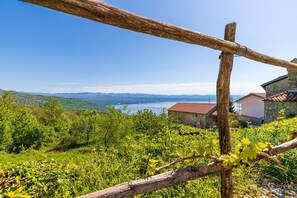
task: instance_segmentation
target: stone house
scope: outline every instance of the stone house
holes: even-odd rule
[[[265,122],[270,122],[274,120],[278,117],[278,112],[283,109],[285,109],[285,113],[287,117],[292,117],[297,115],[297,70],[288,69],[288,74],[284,75],[265,83],[261,85],[266,91],[267,97],[264,101],[264,110]],[[291,62],[297,63],[297,59],[295,57]]]
[[[213,120],[213,114],[216,110],[216,104],[200,103],[176,103],[176,104],[169,108],[168,110],[168,114],[176,116],[181,122],[183,124],[197,127],[202,128],[208,128],[212,127],[214,123]]]
[[[264,119],[264,101],[263,101],[266,97],[266,93],[251,93],[235,101],[237,104],[237,111],[240,116],[239,118],[242,120],[251,122],[252,125],[260,125],[263,123]]]

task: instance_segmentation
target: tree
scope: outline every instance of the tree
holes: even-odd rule
[[[90,139],[91,139],[92,135],[98,133],[99,128],[100,116],[98,112],[96,111],[89,111],[85,110],[87,111],[82,111],[78,112],[76,117],[74,120],[70,129],[70,134],[73,140],[76,144],[80,142],[89,143]]]
[[[235,105],[232,97],[230,97],[229,104],[229,112],[231,113],[235,113],[236,112],[235,107]]]
[[[11,136],[12,132],[12,123],[11,123],[14,116],[14,112],[12,108],[13,106],[13,99],[11,94],[7,92],[5,92],[0,99],[0,150],[6,150],[8,145],[10,144],[12,140]]]
[[[18,111],[15,118],[12,122],[13,127],[13,131],[11,135],[12,139],[12,141],[8,149],[11,152],[19,153],[21,150],[30,148],[31,147],[38,149],[42,144],[43,137],[43,133],[41,128],[37,121],[37,120],[27,109],[23,108]]]
[[[166,126],[168,121],[168,120],[165,114],[160,114],[162,115],[158,116],[151,110],[145,109],[143,110],[139,110],[134,117],[134,130],[139,133],[143,133],[151,135],[153,135],[157,133],[162,130],[162,128]]]
[[[45,123],[43,123],[47,126],[50,126],[54,128],[55,132],[68,132],[70,121],[66,115],[62,107],[59,103],[58,100],[51,98],[43,105],[44,114],[45,118],[44,119]]]
[[[4,104],[9,108],[10,108],[12,107],[14,102],[13,98],[13,94],[12,96],[11,92],[5,91],[2,96],[1,98]]]
[[[53,126],[57,124],[60,120],[62,118],[63,110],[63,109],[59,104],[58,100],[52,99],[52,98],[45,102],[43,106],[43,107],[45,114],[46,118],[45,119],[45,124],[48,125]]]
[[[100,122],[100,134],[99,136],[103,143],[105,150],[118,143],[126,136],[132,132],[133,123],[129,116],[119,111],[113,107],[107,107],[108,111],[107,112],[102,118]]]

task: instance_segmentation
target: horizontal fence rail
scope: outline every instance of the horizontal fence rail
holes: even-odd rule
[[[99,22],[126,29],[151,35],[163,38],[170,39],[187,43],[199,45],[228,53],[239,55],[255,61],[291,69],[297,69],[297,64],[277,58],[266,55],[255,51],[243,45],[233,42],[217,38],[201,33],[164,23],[134,14],[101,2],[94,0],[22,0],[22,1],[31,3],[56,10],[78,16]]]
[[[136,180],[123,183],[106,189],[78,197],[79,198],[99,198],[106,197],[104,198],[121,197],[132,197],[132,196],[149,192],[179,184],[187,181],[196,179],[210,175],[219,173],[226,170],[229,170],[233,167],[225,167],[220,163],[213,163],[206,165],[197,165],[188,167],[174,171],[167,172],[144,179]],[[297,138],[282,144],[273,148],[269,152],[273,155],[275,155],[283,153],[292,149],[297,148]],[[262,156],[259,152],[256,160],[263,159],[263,154]]]

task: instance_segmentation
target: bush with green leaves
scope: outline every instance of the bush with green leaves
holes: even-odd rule
[[[292,151],[285,153],[281,158],[281,164],[277,166],[274,166],[276,165],[270,163],[262,164],[262,166],[260,168],[263,174],[267,176],[269,178],[273,180],[278,180],[276,181],[287,183],[297,181],[297,152],[296,150],[292,150]]]
[[[169,116],[168,117],[166,113],[160,113],[162,114],[158,115],[151,110],[145,109],[143,110],[139,110],[133,117],[134,126],[134,130],[136,133],[153,135],[163,130],[163,128],[167,127],[172,128],[176,127],[178,120],[173,116]]]
[[[114,107],[108,106],[110,107],[105,107],[107,108],[107,112],[101,116],[99,127],[99,132],[97,135],[96,139],[99,145],[100,148],[102,145],[105,151],[114,146],[118,144],[128,135],[132,133],[133,127],[133,122],[130,116],[118,110]]]
[[[74,195],[71,188],[72,184],[76,180],[79,175],[79,171],[77,167],[65,164],[58,164],[53,160],[33,161],[22,163],[12,164],[8,167],[2,168],[0,171],[1,182],[0,185],[0,194],[4,195],[4,197],[64,197],[70,197]]]
[[[12,97],[9,93],[5,93],[0,100],[0,141],[1,149],[10,152],[15,152],[17,153],[24,149],[29,149],[27,148],[33,147],[37,149],[41,147],[43,140],[43,132],[42,127],[37,120],[27,108],[19,105],[14,104]]]
[[[58,102],[59,101],[54,99],[50,99],[46,102],[45,102],[42,108],[44,112],[45,118],[44,116],[45,123],[43,123],[47,126],[53,127],[55,131],[55,132],[59,133],[59,132],[63,133],[68,132],[71,122],[62,107]]]
[[[29,148],[32,147],[36,149],[40,148],[42,144],[43,140],[44,137],[42,128],[37,121],[37,119],[26,109],[22,109],[16,113],[15,118],[12,122],[13,127],[13,131],[11,134],[12,141],[8,147],[8,151],[17,153],[21,151]]]
[[[0,150],[7,150],[8,146],[11,143],[12,139],[11,134],[13,130],[12,127],[13,127],[12,122],[12,121],[14,117],[14,112],[12,108],[12,99],[8,99],[11,97],[9,95],[5,94],[0,99]]]
[[[76,113],[76,117],[74,119],[70,128],[69,133],[72,138],[72,141],[76,144],[89,143],[90,140],[95,138],[99,135],[101,117],[102,117],[97,111],[93,111],[89,110],[90,111],[80,111]]]

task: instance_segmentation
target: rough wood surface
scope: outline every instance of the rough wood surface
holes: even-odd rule
[[[214,174],[217,174],[223,171],[230,170],[231,167],[224,167],[219,163],[213,163],[206,165],[200,165],[192,166],[181,169],[175,171],[171,171],[157,175],[144,179],[136,180],[120,184],[106,189],[78,197],[81,198],[111,198],[128,197],[132,197],[135,195],[141,194],[149,192],[168,187],[182,183],[186,181],[195,179]],[[285,152],[292,149],[297,148],[297,138],[288,142],[282,144],[271,149],[271,153],[275,155]],[[261,151],[257,159],[253,161],[264,159]]]
[[[127,182],[93,193],[79,197],[80,198],[96,198],[100,197],[115,198],[124,197],[122,198],[131,197],[135,195],[142,194],[148,192],[154,191],[159,189],[168,187],[179,184],[186,181],[191,180],[213,174],[218,173],[223,169],[223,165],[213,163],[209,165],[198,165],[164,173],[157,175],[144,179]]]
[[[82,17],[99,22],[135,31],[152,35],[163,38],[170,39],[203,46],[233,54],[236,54],[259,62],[287,68],[297,68],[297,64],[259,53],[240,44],[220,39],[201,33],[178,27],[160,22],[134,14],[95,0],[22,0],[24,1],[63,12]]]
[[[292,149],[297,148],[297,138],[294,139],[288,142],[286,142],[274,147],[271,151],[272,156],[273,155],[276,155],[280,153],[283,153]]]
[[[231,140],[229,122],[229,112],[230,90],[230,86],[231,74],[233,66],[233,60],[234,54],[227,53],[222,51],[220,58],[221,58],[219,71],[216,89],[217,101],[217,107],[216,105],[218,117],[218,127],[220,143],[220,149],[221,155],[228,154],[231,150]],[[221,198],[232,198],[233,196],[232,171],[233,170],[225,170],[227,171],[222,171],[221,176]],[[235,42],[236,23],[231,23],[225,26],[225,34],[224,39],[228,41]]]
[[[205,154],[207,155],[199,155],[187,157],[182,158],[169,163],[160,167],[156,168],[156,170],[157,172],[163,169],[166,169],[178,163],[183,162],[187,160],[193,160],[201,158],[206,158],[214,160],[215,162],[219,162],[223,161],[221,159],[211,155]]]

